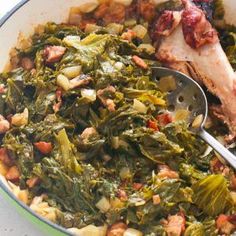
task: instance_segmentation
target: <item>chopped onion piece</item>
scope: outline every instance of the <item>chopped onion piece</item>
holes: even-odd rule
[[[118,149],[119,147],[119,136],[113,136],[111,142],[112,142],[112,146],[114,149]]]
[[[93,11],[99,4],[98,0],[91,0],[86,3],[82,4],[77,8],[83,13],[88,13]]]
[[[69,228],[68,231],[74,235],[79,236],[106,236],[107,231],[107,227],[106,225],[98,227],[93,225],[89,225],[85,227],[80,229],[76,228]]]
[[[57,85],[61,87],[66,91],[68,91],[70,88],[70,83],[69,79],[65,76],[61,74],[60,73],[57,77]]]
[[[93,33],[101,29],[102,29],[102,27],[95,24],[87,24],[85,28],[85,33]]]
[[[147,33],[147,29],[142,25],[139,24],[139,25],[134,26],[132,30],[135,32],[138,38],[143,39]]]
[[[77,46],[80,42],[81,41],[80,36],[68,35],[70,36],[66,36],[63,40],[64,43],[68,46],[77,48]]]
[[[27,125],[28,123],[29,112],[27,108],[25,108],[23,112],[24,113],[18,113],[13,116],[11,120],[11,123],[16,126],[20,126]]]
[[[61,71],[66,77],[70,79],[74,78],[79,75],[80,75],[81,71],[81,67],[82,68],[79,64],[78,66],[73,66],[65,68]]]
[[[199,128],[200,128],[201,125],[203,121],[203,115],[201,114],[197,116],[192,123],[192,127],[196,129]]]
[[[146,114],[148,109],[145,105],[146,104],[144,104],[138,100],[136,99],[134,99],[133,102],[133,108],[140,113],[142,113]]]
[[[123,67],[125,65],[121,62],[116,62],[114,65],[115,68],[120,71]]]
[[[125,6],[129,6],[132,2],[132,0],[113,0],[113,2],[119,3]]]
[[[155,52],[155,48],[150,44],[140,44],[138,47],[139,50],[144,51],[145,51],[150,54],[154,54]]]
[[[93,102],[94,101],[96,100],[96,90],[90,89],[81,89],[81,93],[82,97],[84,97],[88,99]]]
[[[108,33],[116,35],[120,34],[123,30],[124,26],[120,24],[115,23],[111,23],[107,25],[106,28],[108,32]]]
[[[111,207],[109,200],[105,197],[103,197],[97,202],[96,207],[102,212],[107,212]]]
[[[124,233],[124,235],[122,236],[141,236],[144,234],[142,232],[132,228],[128,228]]]

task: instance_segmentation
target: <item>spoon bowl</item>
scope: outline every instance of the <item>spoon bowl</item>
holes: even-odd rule
[[[203,90],[198,83],[188,76],[184,74],[177,71],[162,67],[152,67],[152,76],[154,80],[158,80],[161,78],[170,76],[174,79],[175,83],[175,88],[167,92],[167,103],[169,112],[175,117],[178,111],[182,110],[187,111],[188,115],[186,119],[185,119],[190,125],[191,130],[198,135],[214,149],[236,170],[236,156],[234,155],[204,129],[204,125],[206,121],[208,114],[208,104],[206,96]]]

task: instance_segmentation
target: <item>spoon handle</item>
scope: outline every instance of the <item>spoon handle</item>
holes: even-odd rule
[[[233,154],[219,142],[211,135],[206,131],[203,129],[201,129],[199,133],[200,137],[206,142],[222,156],[235,170],[236,168],[236,156]]]

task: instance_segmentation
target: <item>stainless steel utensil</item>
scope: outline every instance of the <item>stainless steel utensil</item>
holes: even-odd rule
[[[233,167],[236,169],[236,156],[232,154],[232,153],[213,137],[204,129],[204,125],[207,118],[208,112],[208,104],[206,96],[204,92],[200,86],[192,79],[184,74],[167,68],[159,67],[153,67],[152,72],[153,79],[157,80],[162,77],[171,76],[175,79],[176,88],[173,90],[168,92],[167,99],[169,110],[174,115],[179,110],[188,110],[188,121],[191,125],[197,117],[199,118],[197,127],[191,127],[192,130],[197,134],[214,149]]]

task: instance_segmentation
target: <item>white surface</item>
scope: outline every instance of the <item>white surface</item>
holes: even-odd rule
[[[18,213],[14,207],[9,203],[0,195],[0,223],[1,221],[0,228],[0,236],[44,236],[45,234],[43,233],[30,222]],[[20,1],[18,0],[0,0],[0,18],[16,4]]]

